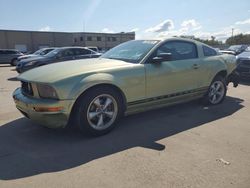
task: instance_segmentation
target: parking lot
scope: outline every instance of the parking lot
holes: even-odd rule
[[[109,134],[98,138],[91,138],[83,136],[77,129],[51,130],[40,126],[23,117],[15,107],[11,94],[20,85],[16,78],[17,74],[10,66],[0,65],[0,97],[1,101],[0,116],[0,187],[25,187],[151,187],[226,187],[249,188],[250,180],[250,82],[241,84],[235,89],[230,84],[227,97],[223,104],[211,107],[204,107],[196,101],[175,106],[133,115],[122,119],[116,129]]]

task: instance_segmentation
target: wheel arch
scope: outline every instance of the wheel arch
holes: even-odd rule
[[[123,112],[125,112],[127,108],[127,101],[126,97],[124,93],[119,87],[114,84],[110,83],[98,83],[96,84],[91,86],[87,88],[78,95],[71,109],[70,115],[69,118],[69,122],[72,122],[74,118],[73,119],[74,115],[74,111],[76,110],[76,107],[81,98],[84,97],[85,94],[94,88],[101,87],[106,87],[114,89],[120,96],[122,100],[122,105],[123,103],[122,108]]]
[[[214,78],[218,76],[223,76],[221,77],[226,78],[228,74],[227,70],[222,70],[218,72],[214,77]]]

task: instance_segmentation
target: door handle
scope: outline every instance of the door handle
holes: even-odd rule
[[[200,66],[197,64],[193,64],[193,69],[198,69]]]

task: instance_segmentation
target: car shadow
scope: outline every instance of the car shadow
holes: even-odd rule
[[[9,81],[20,81],[16,78],[18,77],[12,77],[7,79]]]
[[[9,67],[13,67],[10,65],[4,65],[6,64],[2,65],[0,63],[0,68]]]
[[[115,130],[108,134],[103,136],[94,138],[84,136],[76,129],[68,128],[55,130],[47,129],[33,123],[29,120],[25,118],[21,118],[1,126],[0,131],[0,180],[9,180],[27,177],[43,173],[56,172],[73,168],[103,157],[136,147],[143,147],[158,151],[166,150],[165,145],[160,145],[157,141],[179,133],[231,115],[244,107],[242,104],[243,100],[237,98],[227,97],[224,103],[220,105],[208,107],[204,107],[196,102],[192,102],[133,115],[123,118]]]

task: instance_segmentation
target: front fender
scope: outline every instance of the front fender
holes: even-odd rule
[[[118,86],[121,81],[118,79],[117,78],[115,79],[113,75],[106,73],[98,73],[96,74],[90,75],[86,77],[81,80],[76,84],[74,86],[69,94],[69,98],[73,99],[77,99],[83,92],[92,87],[96,85],[103,84],[111,84],[119,88]]]

